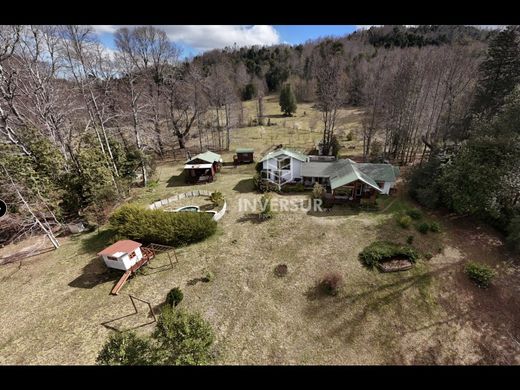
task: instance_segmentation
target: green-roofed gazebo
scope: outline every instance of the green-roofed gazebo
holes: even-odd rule
[[[210,151],[206,151],[195,156],[187,160],[184,166],[185,176],[186,183],[198,183],[211,182],[215,180],[216,174],[220,169],[222,163],[222,159],[220,155]]]

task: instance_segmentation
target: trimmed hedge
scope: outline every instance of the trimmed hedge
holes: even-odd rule
[[[160,210],[153,210],[145,209],[135,205],[124,205],[117,210],[110,218],[110,223],[116,231],[118,235],[132,239],[149,243],[154,243],[175,246],[182,246],[201,241],[214,234],[217,228],[217,224],[209,213],[187,212],[167,212]]]
[[[363,250],[359,255],[364,264],[371,268],[376,265],[376,264],[395,257],[403,257],[413,262],[417,260],[419,256],[418,252],[413,247],[394,243],[387,241],[376,241],[363,249]]]

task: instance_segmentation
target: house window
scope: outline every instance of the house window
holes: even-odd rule
[[[361,196],[363,187],[362,183],[361,185],[358,186],[356,190],[356,194],[357,196]]]
[[[286,157],[288,158],[285,158],[277,160],[277,169],[281,170],[281,169],[285,170],[289,170],[291,169],[290,162],[291,164],[291,160],[290,157]]]
[[[136,255],[135,251],[131,253],[130,252],[129,258],[132,259],[135,257],[136,257]]]
[[[380,181],[376,183],[381,189],[384,187],[385,182],[384,181]]]
[[[112,256],[107,256],[107,259],[113,261],[119,261],[119,258]]]

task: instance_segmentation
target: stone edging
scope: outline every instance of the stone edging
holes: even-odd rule
[[[215,191],[199,190],[191,191],[175,195],[169,198],[157,201],[152,204],[148,206],[148,209],[158,209],[171,203],[177,201],[181,199],[194,197],[201,196],[210,196]],[[224,215],[227,208],[227,204],[225,200],[224,203],[222,210],[221,210],[212,217],[216,221],[220,220]]]

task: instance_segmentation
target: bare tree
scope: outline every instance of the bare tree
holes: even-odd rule
[[[21,26],[10,26],[0,25],[0,120],[0,133],[11,143],[19,147],[24,154],[28,156],[32,155],[30,151],[21,139],[14,126],[13,122],[23,123],[24,119],[17,107],[15,100],[15,94],[16,84],[14,80],[16,77],[16,69],[9,64],[10,61],[20,40]]]
[[[158,148],[158,152],[162,157],[164,154],[164,147],[161,132],[161,107],[162,95],[164,87],[168,90],[164,85],[166,76],[177,63],[180,52],[178,48],[169,39],[167,35],[164,31],[153,26],[141,26],[129,31],[125,40],[120,42],[121,48],[128,53],[129,59],[133,62],[134,66],[147,76],[147,88],[145,98],[150,101],[148,117],[152,123]]]
[[[166,75],[165,82],[167,95],[169,122],[171,125],[173,133],[177,138],[180,149],[186,149],[186,138],[200,114],[205,111],[206,107],[203,91],[202,78],[199,70],[192,66],[186,65],[179,69],[175,69]]]
[[[344,71],[344,63],[343,59],[340,55],[330,53],[317,55],[315,74],[317,85],[316,93],[317,97],[317,107],[322,114],[323,127],[322,153],[326,155],[329,154],[332,143],[338,112],[338,110],[346,103],[346,75]]]
[[[119,173],[108,138],[106,124],[115,117],[109,110],[111,81],[114,76],[114,69],[113,64],[106,52],[94,37],[90,26],[67,25],[60,28],[60,44],[62,54],[66,63],[65,68],[75,82],[81,94],[88,116],[98,139],[101,151],[107,158],[107,165],[111,168],[114,187],[119,192],[117,180]]]

